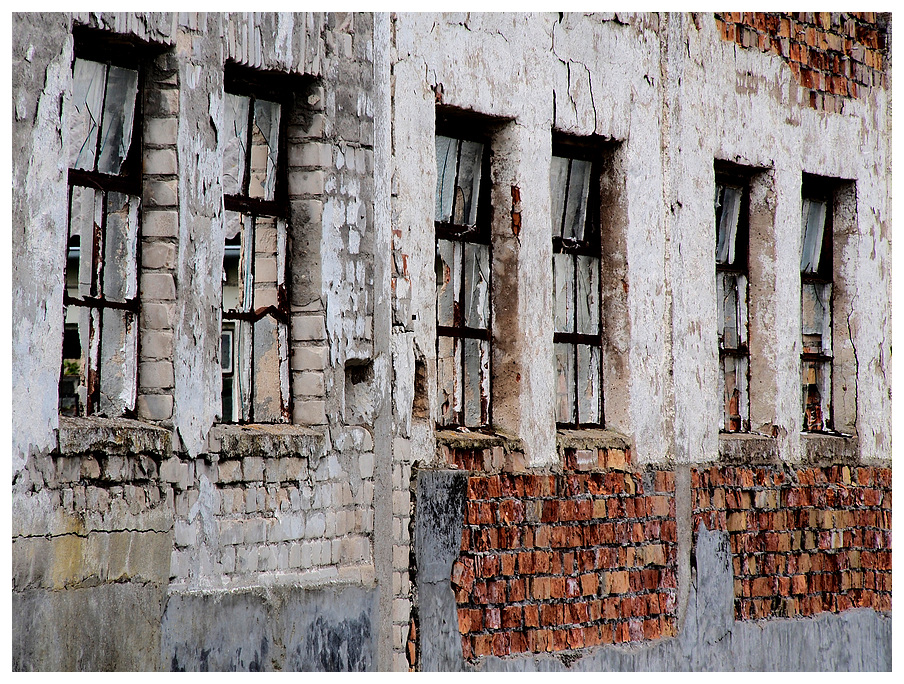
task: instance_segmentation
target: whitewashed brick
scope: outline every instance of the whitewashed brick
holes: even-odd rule
[[[150,118],[146,120],[145,131],[146,143],[153,145],[175,145],[177,142],[178,128],[178,118]]]
[[[145,201],[149,207],[168,207],[175,206],[178,201],[178,188],[176,180],[146,180],[144,183],[143,196]]]
[[[321,371],[327,368],[329,355],[327,348],[323,346],[303,347],[296,346],[293,348],[292,361],[292,369],[295,371]]]
[[[298,195],[321,196],[324,192],[324,182],[325,176],[323,170],[309,170],[307,171],[291,171],[289,174],[289,193],[292,195]]]
[[[146,272],[141,274],[140,281],[140,295],[143,300],[174,300],[176,295],[174,279],[172,275],[168,273],[148,273]]]
[[[325,402],[321,400],[310,400],[306,401],[297,401],[294,405],[293,419],[295,423],[303,425],[321,425],[326,423]]]
[[[156,389],[173,387],[174,381],[174,376],[173,365],[171,361],[153,361],[149,362],[144,362],[139,364],[139,385],[143,388],[152,388]]]
[[[166,420],[171,419],[173,412],[173,397],[168,394],[159,394],[153,395],[147,394],[143,394],[138,396],[136,403],[136,408],[139,418],[155,421]]]
[[[144,173],[147,175],[173,175],[177,173],[177,161],[175,149],[170,148],[168,149],[155,149],[147,150],[144,156]]]
[[[143,213],[142,235],[145,237],[168,238],[174,238],[178,236],[178,213],[174,210],[150,210]]]

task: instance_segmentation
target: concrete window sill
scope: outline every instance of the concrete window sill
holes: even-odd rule
[[[561,428],[556,434],[557,448],[559,460],[567,470],[582,471],[613,470],[611,469],[623,470],[631,466],[631,441],[629,437],[610,430],[598,429],[570,430]]]
[[[779,456],[777,440],[767,435],[752,433],[719,433],[719,457],[722,462],[738,464],[775,463],[779,462]]]
[[[438,454],[441,462],[464,470],[487,472],[497,472],[523,466],[523,443],[521,439],[500,433],[462,432],[455,430],[439,430],[435,432]]]
[[[801,450],[804,462],[809,464],[828,463],[838,464],[859,462],[859,440],[856,436],[836,434],[801,433]]]
[[[125,455],[146,454],[162,456],[170,454],[171,449],[171,432],[164,428],[134,420],[120,418],[112,419],[96,417],[88,417],[74,418],[61,416],[59,420],[58,447],[60,455],[73,456],[101,452],[107,455]]]
[[[221,459],[238,459],[252,456],[268,458],[282,457],[317,458],[323,454],[325,443],[324,435],[313,429],[297,425],[277,424],[252,424],[246,425],[218,424],[212,427],[208,437],[208,447],[210,455],[216,455]]]

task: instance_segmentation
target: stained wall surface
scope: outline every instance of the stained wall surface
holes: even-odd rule
[[[15,14],[13,37],[13,607],[13,659],[18,670],[246,670],[799,669],[886,669],[890,666],[891,370],[891,18],[875,13],[724,13],[103,13]],[[59,399],[66,313],[69,212],[73,60],[88,53],[118,62],[128,54],[141,71],[134,138],[140,177],[135,352],[108,372],[136,378],[128,409],[115,415],[64,416]],[[441,428],[443,379],[438,365],[437,132],[481,139],[487,147],[485,200],[489,255],[488,425]],[[562,146],[596,158],[602,417],[590,427],[555,423],[563,379],[557,374],[552,167]],[[273,306],[248,313],[277,327],[278,372],[259,376],[281,405],[270,423],[224,421],[224,258],[235,249],[228,217],[237,208],[278,213],[285,226],[285,247],[261,241],[253,277],[283,283]],[[713,195],[726,176],[745,187],[749,380],[745,432],[726,432],[720,373]],[[830,199],[833,431],[806,432],[802,395],[801,270],[803,189],[816,187]],[[228,191],[234,91],[282,101],[276,202],[261,205]],[[775,657],[777,643],[825,658],[793,662]]]

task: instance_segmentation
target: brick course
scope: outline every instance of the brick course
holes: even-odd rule
[[[886,72],[886,26],[876,12],[800,12],[790,13],[716,12],[715,17],[716,25],[723,39],[745,47],[779,55],[787,62],[799,84],[810,90],[808,104],[815,109],[840,112],[844,98],[864,97],[871,87],[888,87]]]
[[[770,466],[729,467],[717,466],[692,471],[694,526],[728,531],[735,582],[735,616],[736,620],[802,616],[866,607],[881,611],[891,610],[891,469],[841,465],[789,468]]]
[[[474,474],[469,478],[460,559],[453,565],[452,586],[456,597],[464,657],[469,658],[577,649],[603,644],[647,640],[673,635],[676,629],[677,553],[673,472],[629,468],[623,451],[612,460],[618,469],[597,469],[591,472]],[[491,463],[491,449],[452,452],[454,462]],[[605,452],[594,459],[598,465],[607,463]]]

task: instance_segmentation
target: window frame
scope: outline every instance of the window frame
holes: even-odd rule
[[[440,359],[440,337],[456,340],[475,340],[486,341],[488,350],[487,385],[487,395],[480,398],[481,422],[471,425],[466,421],[465,390],[463,383],[466,376],[466,359],[463,346],[461,352],[461,361],[453,381],[453,393],[456,386],[461,385],[461,411],[453,411],[455,417],[449,422],[444,422],[438,410],[436,425],[437,429],[472,428],[487,428],[492,425],[493,329],[493,268],[491,183],[491,136],[486,126],[466,120],[456,120],[438,111],[434,138],[441,136],[483,145],[481,161],[481,176],[478,188],[476,220],[474,227],[436,220],[436,207],[434,201],[435,259],[438,265],[440,258],[440,240],[463,244],[486,245],[488,270],[487,278],[488,300],[487,328],[475,328],[464,325],[464,307],[453,307],[453,326],[440,325],[438,301],[436,303],[436,358],[438,364]],[[465,302],[464,258],[462,260],[462,272],[460,277],[459,302]],[[437,400],[442,389],[437,382]]]
[[[141,234],[143,203],[142,155],[144,140],[144,104],[149,55],[149,48],[135,40],[76,25],[73,30],[74,43],[72,69],[78,60],[137,71],[137,80],[129,146],[117,175],[98,171],[100,155],[97,147],[93,169],[67,168],[67,233],[63,296],[64,333],[61,342],[64,351],[67,346],[67,332],[74,325],[64,323],[70,307],[97,312],[97,326],[90,320],[95,317],[89,313],[88,349],[81,349],[82,342],[79,338],[80,359],[84,360],[85,402],[82,406],[77,396],[81,381],[76,383],[74,412],[63,406],[63,388],[69,374],[65,373],[67,357],[62,355],[58,396],[60,414],[76,417],[103,416],[105,411],[101,404],[101,391],[105,369],[102,356],[104,312],[108,310],[120,311],[133,327],[134,348],[129,350],[129,358],[123,359],[123,371],[128,374],[127,365],[131,366],[131,395],[118,413],[107,417],[134,417],[138,381],[140,293],[137,286],[141,261]],[[106,270],[104,255],[99,252],[106,248],[108,210],[106,203],[109,193],[117,193],[137,200],[133,267],[136,284],[134,295],[121,301],[106,298],[103,293],[103,281]],[[72,207],[74,188],[87,188],[103,194],[104,207],[100,224],[94,223],[94,238],[91,253],[91,294],[75,296],[68,293],[69,265],[72,254]],[[98,142],[104,130],[102,121],[97,130]],[[82,250],[79,244],[78,264],[81,270]],[[64,114],[63,126],[70,125]],[[91,351],[96,346],[96,359]]]
[[[260,217],[272,219],[278,235],[280,221],[286,226],[281,260],[279,239],[274,254],[277,264],[282,263],[282,273],[277,270],[276,304],[249,310],[226,309],[221,301],[221,323],[219,340],[221,345],[224,333],[229,332],[233,340],[230,368],[228,372],[220,366],[222,379],[244,373],[244,363],[248,366],[247,373],[250,383],[247,393],[251,400],[246,412],[241,398],[229,402],[233,416],[226,417],[224,409],[225,389],[221,394],[219,410],[221,422],[231,424],[290,423],[292,414],[291,372],[289,368],[289,334],[290,310],[286,285],[291,217],[288,187],[288,125],[294,102],[291,88],[287,86],[288,77],[283,74],[256,70],[229,62],[224,67],[224,94],[249,98],[243,181],[240,194],[223,193],[224,212],[233,212],[242,217],[249,217],[254,226]],[[245,323],[254,324],[268,316],[276,321],[278,337],[281,329],[286,343],[279,353],[280,415],[277,419],[263,420],[255,414],[254,386],[255,382],[253,327],[251,334],[251,351],[247,360],[236,352],[235,345],[241,344],[239,326]],[[254,125],[254,104],[257,99],[278,103],[280,111],[273,198],[252,197],[249,192],[251,177],[252,136]],[[249,249],[252,255],[249,267],[253,284],[257,258],[255,251],[256,235],[252,238]],[[282,377],[284,373],[288,376],[288,386],[282,388]],[[224,274],[226,256],[225,251],[228,247],[224,245]],[[225,285],[221,290],[221,300]]]
[[[806,364],[821,364],[828,374],[829,397],[825,404],[827,410],[822,413],[821,428],[813,429],[808,426],[807,414],[809,402],[801,385],[801,398],[802,432],[813,434],[836,434],[834,416],[835,379],[834,375],[834,334],[835,330],[834,305],[836,290],[834,275],[834,206],[835,185],[830,179],[803,174],[801,186],[801,201],[816,201],[825,203],[825,213],[819,261],[814,273],[810,273],[800,270],[801,294],[801,320],[800,337],[801,341],[800,374],[802,379]],[[827,285],[830,291],[827,306],[828,330],[823,332],[822,339],[828,338],[830,354],[825,353],[826,346],[824,340],[820,352],[804,352],[803,331],[803,290],[806,285]],[[803,260],[804,239],[807,232],[802,211],[801,214],[801,249],[800,260]]]
[[[566,344],[571,346],[574,375],[572,421],[558,421],[558,400],[556,400],[556,429],[601,429],[605,427],[605,410],[604,371],[605,365],[602,272],[602,232],[601,189],[603,169],[602,149],[590,141],[581,141],[561,136],[554,136],[552,144],[552,156],[574,160],[591,162],[590,177],[585,209],[584,234],[590,238],[579,240],[561,237],[564,226],[564,215],[558,220],[559,234],[552,228],[553,275],[555,271],[555,254],[570,254],[574,276],[572,284],[572,294],[574,305],[570,324],[575,332],[562,332],[555,330],[555,319],[553,323],[553,345]],[[590,257],[596,260],[597,274],[597,333],[578,333],[578,256]],[[600,421],[581,421],[580,409],[579,346],[596,348],[599,354],[597,411]],[[566,181],[565,193],[567,198],[571,171],[569,165],[569,177]],[[567,202],[563,202],[563,212],[567,211]],[[552,298],[555,306],[555,288]]]
[[[719,297],[719,279],[726,275],[744,277],[743,310],[745,320],[741,321],[741,294],[736,286],[737,326],[743,326],[746,341],[742,342],[739,329],[737,346],[729,347],[724,344],[724,315],[720,321],[717,314],[717,333],[719,352],[719,365],[718,370],[722,392],[720,399],[720,409],[721,415],[719,432],[723,434],[742,434],[751,432],[751,368],[750,349],[751,345],[750,304],[750,195],[752,172],[746,172],[733,166],[729,167],[715,163],[715,181],[716,193],[721,188],[730,187],[742,191],[734,241],[734,259],[726,264],[718,259],[719,230],[721,218],[720,206],[714,206],[715,233],[714,256],[716,283],[716,296]],[[730,401],[726,399],[725,377],[725,361],[730,358],[745,360],[746,415],[738,406],[738,414],[734,415],[729,412]],[[737,429],[732,429],[735,418],[737,422]],[[720,308],[717,300],[717,313]]]

